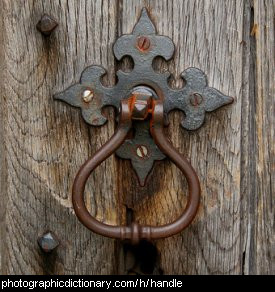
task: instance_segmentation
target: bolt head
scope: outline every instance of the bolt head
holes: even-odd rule
[[[51,34],[58,25],[58,24],[53,18],[46,14],[44,14],[37,24],[36,26],[37,28],[43,35],[48,36]]]
[[[50,232],[48,232],[42,235],[42,236],[38,238],[38,243],[40,247],[44,252],[49,253],[53,251],[53,250],[59,246],[59,241],[56,237],[55,235]]]
[[[147,87],[142,87],[138,87],[132,91],[132,96],[135,97],[132,107],[132,119],[137,120],[145,120],[148,114],[148,112],[151,100],[153,96],[153,95],[152,91],[146,88]]]
[[[136,120],[142,120],[146,119],[146,118],[148,114],[148,103],[145,101],[139,101],[137,100],[134,104],[132,112],[132,118]]]

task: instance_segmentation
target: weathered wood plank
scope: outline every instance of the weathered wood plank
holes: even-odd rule
[[[254,23],[253,5],[251,5],[251,1],[246,1],[244,7],[243,39],[242,41],[243,47],[243,71],[242,102],[241,125],[242,123],[241,144],[241,194],[242,198],[240,207],[242,215],[241,226],[241,231],[242,265],[242,274],[250,274],[249,264],[249,260],[253,253],[253,248],[250,243],[251,233],[251,227],[254,222],[250,213],[251,209],[250,206],[255,196],[255,169],[256,165],[255,160],[250,159],[251,153],[255,153],[255,90],[256,86],[255,81],[255,40],[251,33]]]
[[[198,67],[205,71],[209,78],[210,86],[216,87],[226,94],[236,97],[236,101],[233,105],[207,116],[205,125],[199,130],[195,132],[186,132],[179,128],[179,122],[181,117],[179,113],[172,115],[169,134],[174,145],[189,159],[198,173],[201,182],[202,192],[201,206],[197,219],[188,229],[178,236],[156,242],[160,257],[159,270],[166,274],[240,274],[242,269],[240,242],[240,203],[241,199],[240,186],[241,114],[243,47],[242,43],[243,27],[243,13],[244,5],[243,1],[122,1],[120,8],[121,20],[119,33],[130,33],[137,19],[140,10],[144,5],[150,10],[159,33],[167,35],[174,40],[177,49],[174,60],[167,65],[162,61],[155,65],[159,70],[168,67],[175,77],[175,81],[171,85],[179,87],[182,83],[178,75],[186,68],[192,66]],[[184,206],[186,190],[186,185],[179,171],[167,161],[159,164],[155,169],[148,186],[142,189],[138,187],[136,179],[124,180],[120,183],[120,192],[125,194],[127,205],[134,210],[134,215],[136,219],[143,223],[161,224],[172,220],[180,213]],[[129,177],[129,172],[134,173],[127,162],[120,162],[120,171],[123,177]]]
[[[252,0],[246,2],[245,13],[245,21],[243,42],[244,46],[243,92],[242,99],[242,164],[241,179],[242,209],[242,228],[241,232],[243,255],[243,274],[274,274],[274,213],[273,209],[274,191],[274,162],[272,158],[274,154],[274,87],[272,80],[274,81],[274,36],[273,13],[273,1],[256,1]]]
[[[272,83],[272,76],[274,80],[274,46],[273,5],[272,1],[256,1],[253,0],[245,2],[243,46],[244,44],[243,73],[242,116],[242,164],[241,168],[242,220],[242,228],[241,232],[243,255],[243,274],[274,274],[274,234],[273,202],[274,197],[274,165],[272,158],[274,155],[274,123],[273,119],[274,113],[274,86]]]
[[[274,215],[275,168],[274,159],[275,156],[274,135],[274,36],[274,1],[268,0],[254,0],[254,29],[251,33],[255,36],[256,42],[256,65],[255,80],[256,84],[255,121],[255,141],[256,147],[254,157],[256,165],[256,171],[255,175],[256,185],[255,197],[253,201],[254,204],[250,206],[255,224],[253,224],[254,229],[251,234],[251,241],[253,241],[254,249],[249,251],[251,252],[250,267],[250,273],[259,274],[275,274],[275,256]]]
[[[70,194],[74,177],[81,164],[105,141],[110,137],[114,130],[114,123],[110,122],[101,129],[90,129],[83,121],[78,111],[53,100],[52,95],[79,80],[81,71],[88,65],[99,64],[111,68],[109,77],[105,81],[110,84],[114,82],[112,71],[114,67],[114,60],[112,52],[112,44],[116,36],[116,1],[91,1],[0,1],[3,7],[5,40],[4,54],[6,65],[4,84],[4,96],[6,115],[5,129],[7,150],[6,154],[8,175],[6,192],[0,194],[2,199],[7,203],[5,217],[6,229],[3,273],[14,274],[96,274],[115,273],[115,242],[91,233],[79,223],[72,211]],[[116,166],[112,157],[93,175],[87,188],[87,193],[92,196],[89,205],[92,213],[106,222],[118,223],[117,199],[113,193],[116,187]],[[61,245],[53,255],[43,255],[37,244],[37,237],[47,230],[53,231],[60,239]],[[55,32],[48,38],[43,37],[36,29],[36,23],[45,12],[57,20],[59,25]]]
[[[4,263],[5,255],[4,256],[5,250],[4,244],[5,234],[5,203],[6,203],[3,196],[6,192],[6,167],[5,154],[4,139],[5,133],[4,135],[5,112],[6,112],[5,107],[4,97],[1,93],[0,102],[0,274],[2,274],[2,270],[5,265]],[[3,23],[2,6],[2,2],[0,2],[0,92],[2,93],[4,92],[3,88],[4,84],[4,69],[5,65],[4,60],[4,32]]]
[[[186,68],[194,65],[205,71],[209,78],[209,84],[236,98],[236,102],[231,106],[208,115],[204,126],[196,132],[185,132],[178,126],[183,114],[177,113],[172,114],[169,134],[174,145],[189,159],[199,175],[202,188],[202,202],[198,217],[192,225],[180,235],[155,243],[160,256],[153,273],[179,274],[274,274],[274,213],[273,209],[274,189],[274,88],[273,84],[274,68],[274,33],[272,0],[231,1],[207,0],[187,1],[173,0],[117,1],[107,0],[85,1],[11,1],[5,0],[0,2],[0,15],[4,25],[0,29],[0,84],[2,95],[0,105],[0,200],[0,273],[19,274],[100,274],[127,273],[131,264],[127,258],[125,268],[122,249],[118,260],[116,242],[91,233],[78,222],[72,211],[70,194],[73,180],[77,170],[86,159],[111,136],[114,130],[113,113],[109,112],[111,119],[103,128],[90,128],[83,121],[78,111],[52,100],[52,95],[78,80],[82,69],[91,64],[101,64],[110,71],[104,82],[109,85],[114,83],[114,70],[118,67],[128,67],[127,61],[122,66],[113,61],[112,44],[118,34],[130,33],[144,5],[148,8],[159,32],[172,38],[176,45],[175,59],[167,64],[159,59],[155,65],[156,70],[169,69],[175,76],[170,85],[177,88],[183,84],[178,75]],[[185,204],[186,184],[180,172],[168,161],[159,163],[155,168],[149,183],[144,189],[139,187],[130,163],[112,157],[97,170],[90,180],[86,190],[91,199],[87,203],[98,219],[114,224],[125,222],[125,209],[140,222],[156,224],[166,223],[179,215]],[[60,238],[61,244],[56,253],[49,256],[43,255],[39,249],[36,240],[45,230],[51,230]],[[34,26],[44,12],[58,20],[59,27],[50,38],[43,38]]]

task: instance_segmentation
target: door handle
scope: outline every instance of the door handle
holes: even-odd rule
[[[89,229],[104,236],[122,239],[128,239],[135,243],[142,239],[156,239],[171,236],[181,231],[191,223],[197,212],[200,199],[200,189],[198,177],[189,162],[177,152],[167,139],[163,131],[163,126],[168,126],[167,117],[168,113],[175,109],[182,110],[186,116],[180,125],[186,130],[196,130],[203,124],[206,112],[210,112],[233,102],[233,98],[225,95],[213,88],[209,87],[206,76],[199,68],[188,68],[181,73],[181,77],[186,81],[182,89],[171,89],[168,84],[169,72],[161,73],[155,72],[151,64],[158,55],[168,61],[172,58],[175,47],[171,39],[165,36],[157,35],[155,27],[148,15],[147,10],[143,8],[140,18],[133,30],[132,34],[123,35],[116,40],[113,49],[116,58],[120,60],[125,56],[131,56],[135,65],[131,72],[117,71],[118,82],[114,87],[108,88],[102,85],[101,78],[106,72],[101,66],[90,66],[83,71],[80,82],[55,95],[55,98],[81,109],[84,120],[92,126],[101,126],[108,120],[102,113],[102,108],[106,106],[113,106],[119,114],[119,121],[117,130],[110,140],[105,144],[80,168],[73,185],[73,207],[78,218]],[[134,168],[141,186],[145,186],[149,174],[156,160],[161,160],[167,157],[173,161],[187,179],[189,191],[188,202],[181,216],[171,223],[161,226],[142,226],[135,222],[130,226],[113,226],[97,221],[88,211],[84,202],[84,195],[85,185],[90,174],[97,166],[114,152],[122,159],[130,159]],[[126,135],[134,128],[134,137],[130,138]]]
[[[136,221],[129,226],[112,226],[98,221],[90,214],[85,205],[84,196],[85,185],[89,177],[94,169],[118,149],[124,142],[132,126],[132,119],[136,119],[133,115],[133,103],[139,104],[139,100],[133,97],[128,100],[122,100],[121,105],[119,124],[117,130],[110,140],[99,149],[92,158],[85,162],[78,172],[73,185],[73,195],[72,197],[74,210],[78,218],[84,226],[96,233],[104,236],[123,240],[128,239],[135,245],[142,239],[150,240],[164,238],[177,234],[187,227],[193,220],[198,210],[200,198],[200,187],[198,178],[194,170],[188,161],[180,154],[176,150],[168,141],[163,132],[163,103],[159,100],[151,100],[146,111],[151,113],[150,126],[150,131],[155,142],[163,153],[173,161],[186,177],[189,189],[188,201],[186,207],[181,216],[171,223],[156,227],[139,225]],[[137,119],[141,119],[139,115]]]

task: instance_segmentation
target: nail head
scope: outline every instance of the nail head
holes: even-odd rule
[[[42,236],[38,238],[38,243],[40,247],[44,252],[48,253],[53,251],[53,250],[59,246],[59,241],[56,237],[52,232],[48,232],[42,235]]]
[[[37,28],[43,35],[48,36],[51,34],[58,25],[58,23],[50,16],[46,14],[44,14],[41,18],[37,24]]]

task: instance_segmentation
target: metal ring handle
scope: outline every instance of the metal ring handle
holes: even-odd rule
[[[188,161],[181,155],[177,151],[169,142],[166,138],[163,132],[163,105],[162,101],[153,101],[152,118],[150,127],[151,133],[160,150],[170,158],[184,174],[187,180],[189,191],[188,202],[181,216],[171,223],[160,226],[142,226],[135,222],[130,226],[116,226],[108,225],[97,220],[89,213],[85,205],[84,196],[85,184],[92,171],[102,162],[115,152],[124,141],[131,127],[131,115],[130,106],[128,101],[122,101],[121,106],[121,110],[119,126],[116,132],[107,143],[102,146],[95,154],[92,158],[87,161],[80,169],[74,181],[72,195],[73,207],[78,218],[82,224],[95,233],[108,237],[120,239],[129,239],[134,243],[138,243],[140,239],[146,239],[148,240],[168,237],[177,234],[187,227],[193,220],[198,210],[200,198],[200,187],[198,178],[194,170]]]
[[[186,178],[188,184],[189,192],[187,204],[182,214],[176,220],[171,223],[162,226],[152,227],[152,238],[162,238],[171,236],[176,234],[180,232],[188,226],[192,222],[196,215],[198,210],[200,199],[200,185],[198,177],[195,171],[191,165],[173,146],[167,139],[163,131],[163,103],[159,100],[155,100],[153,103],[153,109],[152,113],[153,117],[150,126],[150,130],[155,142],[159,148],[165,155],[169,157],[172,162],[180,169]]]

